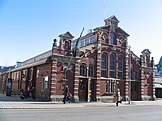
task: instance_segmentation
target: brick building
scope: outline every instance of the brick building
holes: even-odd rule
[[[130,49],[128,45],[128,39],[129,35],[122,29],[118,26],[119,20],[114,16],[113,16],[105,20],[105,26],[97,27],[82,37],[78,39],[74,39],[73,35],[69,32],[59,35],[60,39],[59,46],[57,46],[57,40],[55,39],[51,50],[28,60],[23,62],[21,66],[6,73],[1,74],[3,81],[5,86],[7,77],[12,79],[12,89],[16,92],[22,88],[26,90],[34,85],[37,99],[40,99],[44,94],[50,99],[58,101],[62,100],[63,96],[64,90],[65,85],[68,84],[70,89],[76,101],[97,101],[112,102],[118,87],[120,90],[122,98],[126,100],[129,96],[133,100],[151,100],[155,99],[154,76],[154,60],[150,56],[151,52],[147,49],[143,50],[141,55],[139,57],[133,53]]]

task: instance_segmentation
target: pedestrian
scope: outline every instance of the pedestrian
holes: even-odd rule
[[[69,103],[71,102],[75,102],[75,100],[70,92],[70,90],[67,97],[67,99]]]
[[[117,107],[119,102],[120,104],[122,100],[121,99],[120,89],[118,87],[116,94],[116,105]]]
[[[32,86],[30,91],[31,93],[31,97],[32,95],[33,100],[35,100],[35,90],[34,86]]]
[[[30,97],[30,87],[28,85],[26,92],[26,96],[27,98]]]
[[[64,94],[63,103],[65,104],[67,100],[68,102],[69,98],[68,97],[69,93],[69,89],[68,85],[65,86]]]
[[[24,90],[22,89],[20,89],[20,98],[23,99],[25,98]]]

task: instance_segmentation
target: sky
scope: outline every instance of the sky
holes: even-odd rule
[[[104,19],[108,18],[114,14],[120,22],[119,26],[130,35],[128,38],[128,43],[131,47],[131,49],[139,58],[143,49],[149,49],[151,53],[151,57],[154,57],[155,64],[159,64],[158,63],[162,54],[162,48],[161,44],[162,32],[162,0],[0,0],[0,66],[8,66],[15,65],[17,60],[18,61],[22,62],[30,58],[40,54],[49,50],[52,48],[53,39],[59,39],[58,36],[68,31],[76,38],[79,37],[83,27],[85,28],[83,35],[86,34],[89,29],[93,29],[100,26],[104,26]]]

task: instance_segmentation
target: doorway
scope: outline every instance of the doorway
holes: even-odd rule
[[[91,91],[90,97],[90,101],[96,101],[96,80],[92,79],[90,81],[90,93]]]
[[[80,79],[79,82],[79,101],[87,101],[88,99],[88,80],[86,79]]]

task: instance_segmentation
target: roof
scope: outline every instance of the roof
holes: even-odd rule
[[[117,27],[117,32],[118,30],[120,34],[121,33],[125,35],[129,36],[129,34],[127,34],[124,30],[119,27]]]
[[[123,34],[127,36],[129,36],[129,34],[127,34],[124,30],[119,27],[117,27],[116,30],[117,33],[119,33]],[[94,31],[98,29],[105,29],[109,30],[110,28],[110,26],[108,25],[103,25],[105,26],[96,27],[94,30]]]
[[[113,20],[117,22],[119,22],[119,21],[115,16],[115,15],[112,16],[104,20],[106,21],[109,20]]]
[[[103,26],[97,27],[93,30],[102,29],[108,29],[109,31],[110,27],[109,25],[105,25]]]
[[[73,38],[75,37],[68,31],[63,34],[59,35],[59,37],[64,36],[62,37]]]
[[[150,54],[152,53],[148,50],[150,49],[145,49],[140,53],[145,53]]]

